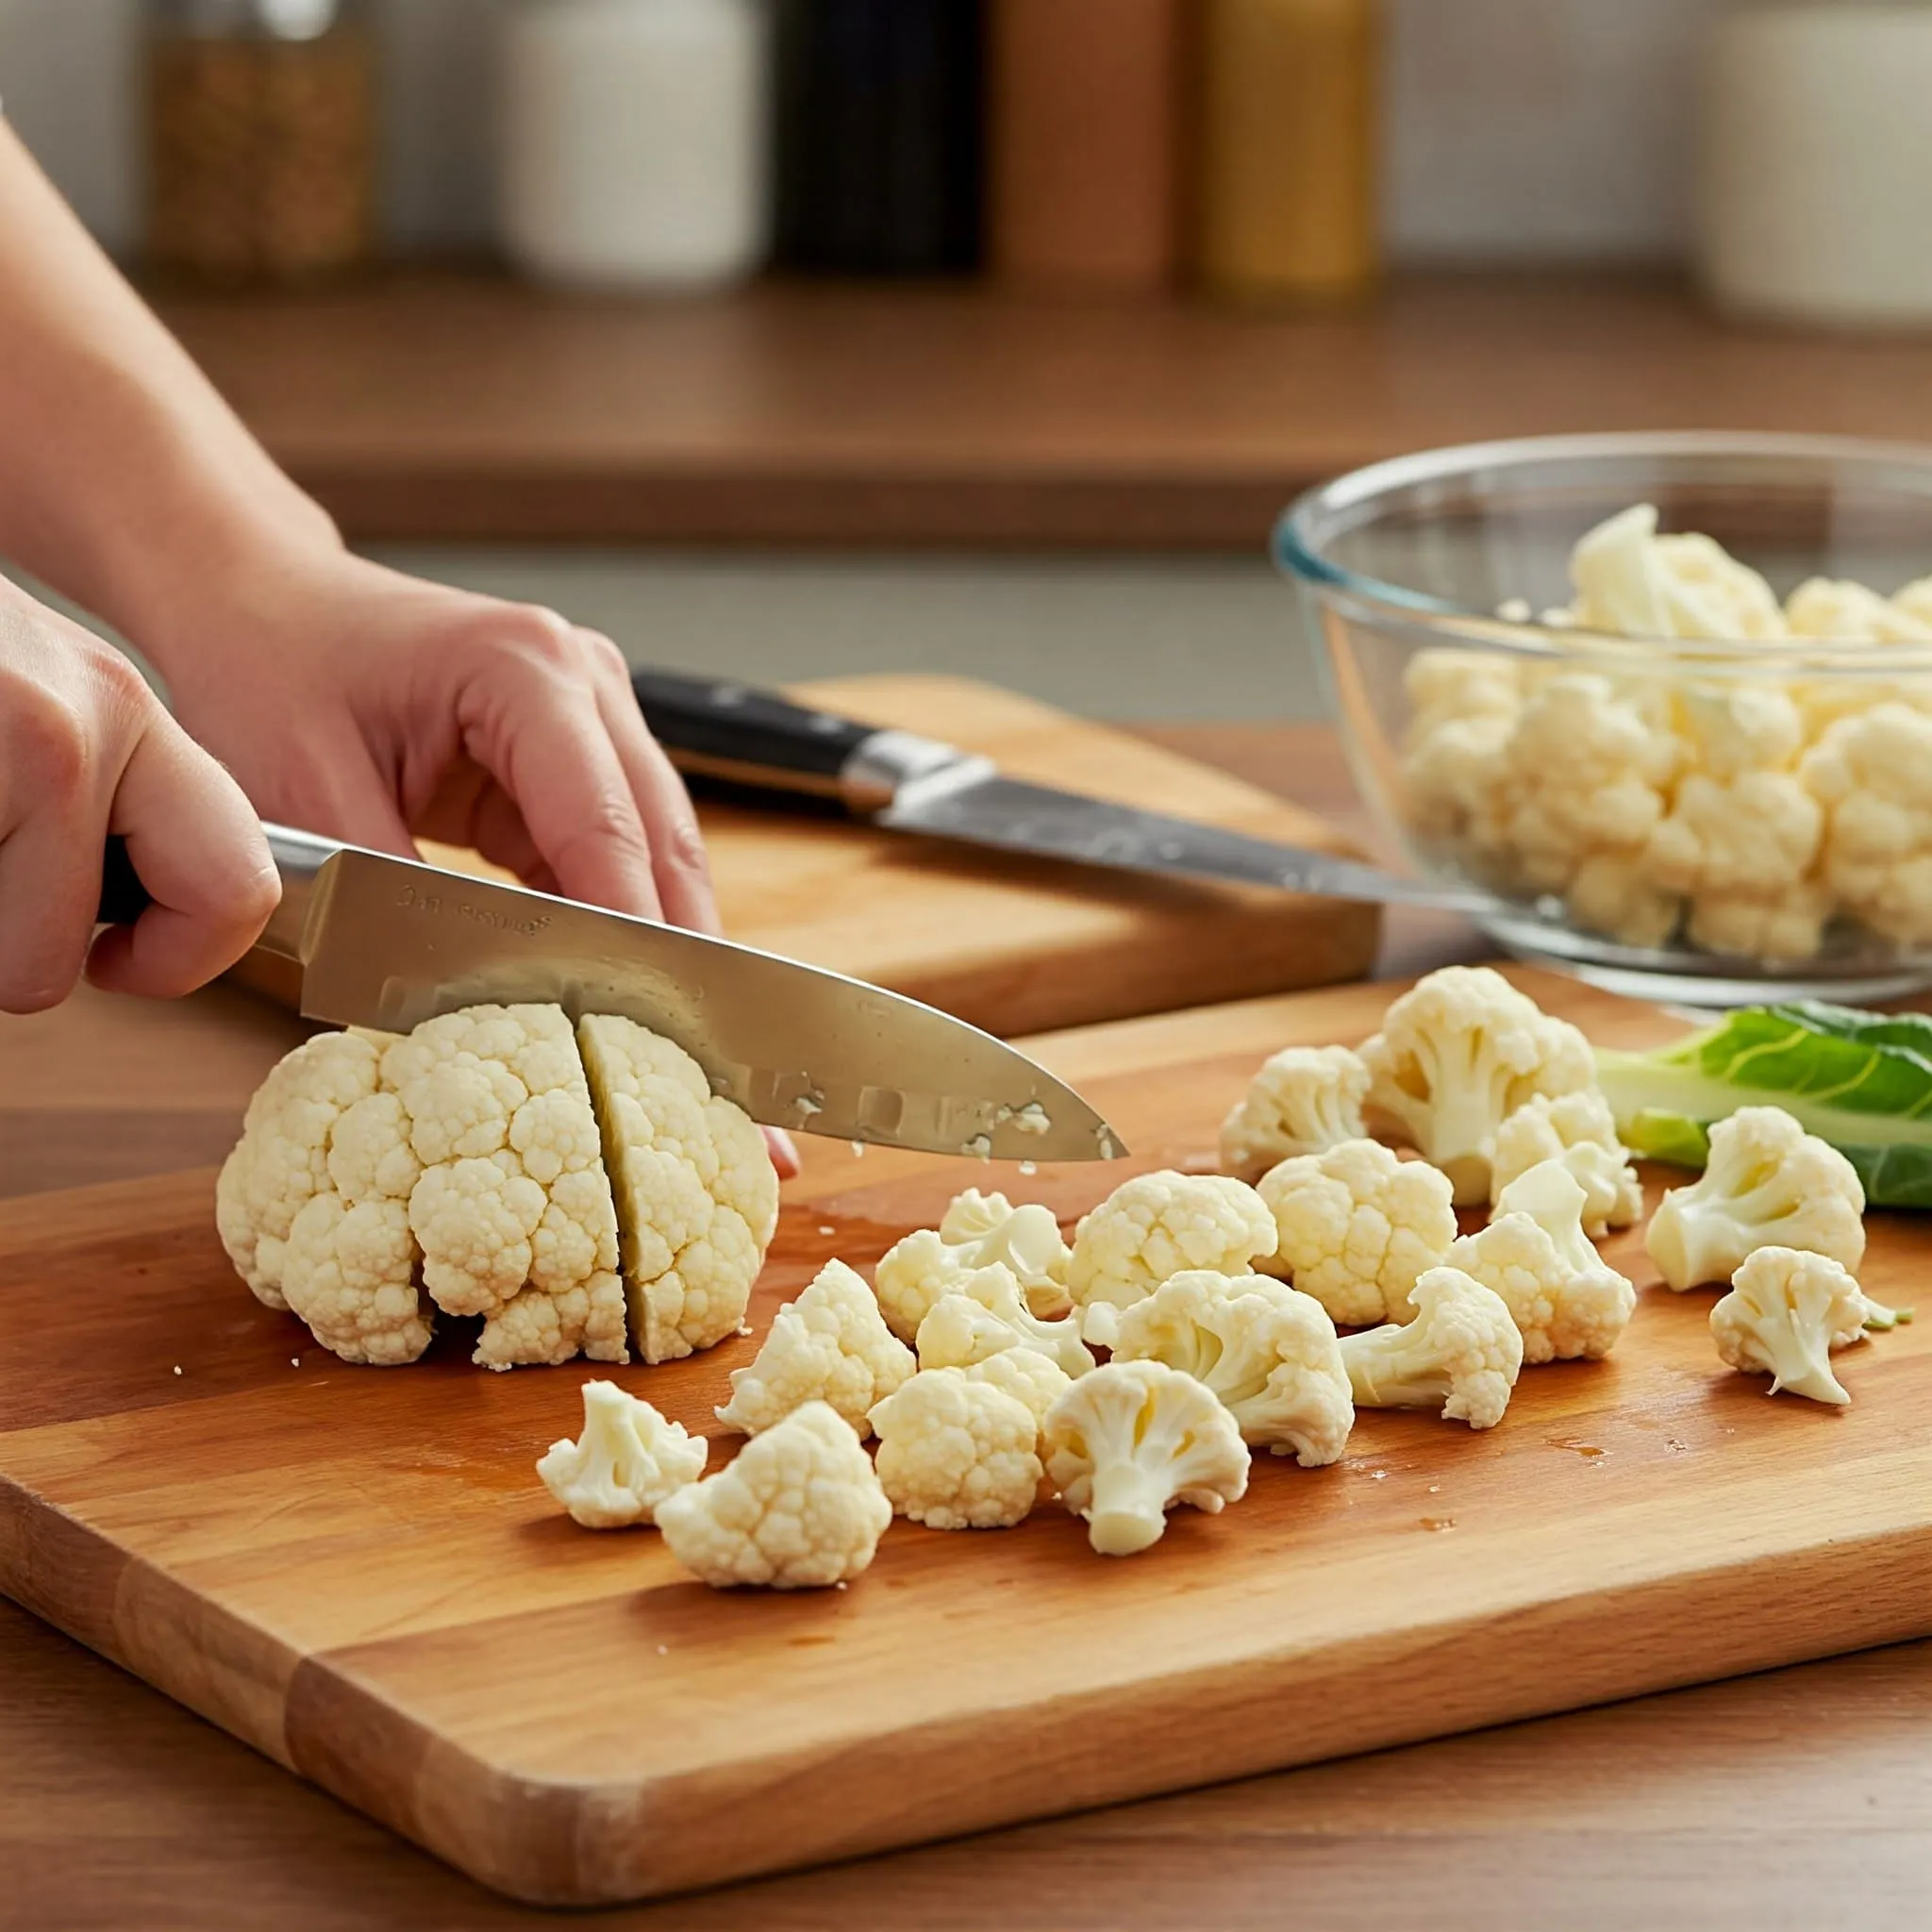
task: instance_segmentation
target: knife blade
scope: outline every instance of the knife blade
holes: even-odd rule
[[[835,973],[706,935],[267,825],[285,895],[259,943],[302,967],[301,1012],[317,1021],[401,1032],[441,1013],[480,1003],[556,1002],[573,1016],[610,1012],[633,1019],[689,1051],[719,1092],[765,1124],[858,1141],[1008,1160],[1071,1161],[1119,1158],[1126,1151],[1107,1122],[1071,1088],[1007,1043],[931,1007]],[[109,843],[100,911],[103,924],[129,924],[148,902],[123,844]]]
[[[1494,901],[1478,890],[1429,884],[1319,850],[1277,842],[1008,777],[991,759],[917,734],[874,727],[801,706],[776,692],[657,671],[636,673],[632,682],[648,724],[678,767],[689,774],[817,808],[841,808],[881,826],[1100,867],[1271,888],[1323,896],[1472,913],[1492,910]]]

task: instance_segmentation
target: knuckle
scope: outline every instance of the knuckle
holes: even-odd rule
[[[35,794],[43,801],[69,802],[87,788],[95,760],[93,735],[87,716],[65,696],[41,689],[13,713],[10,731],[11,760]]]
[[[591,630],[579,630],[577,634],[580,645],[587,653],[593,668],[600,673],[628,680],[629,667],[620,647],[608,635]]]
[[[710,873],[708,854],[702,832],[694,817],[680,811],[660,827],[657,842],[662,862],[674,870],[708,880]]]
[[[491,638],[495,646],[520,661],[552,673],[575,674],[580,669],[579,649],[572,626],[556,611],[535,605],[510,605],[494,613],[489,622]]]

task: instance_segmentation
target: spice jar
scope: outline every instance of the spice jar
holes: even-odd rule
[[[149,252],[158,266],[201,279],[229,283],[300,283],[337,275],[365,264],[375,249],[376,165],[375,65],[373,42],[356,0],[150,0],[148,46]]]

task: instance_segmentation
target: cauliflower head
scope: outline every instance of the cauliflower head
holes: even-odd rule
[[[1823,866],[1824,878],[1848,909],[1874,932],[1900,944],[1917,946],[1932,940],[1932,714],[1891,701],[1831,724],[1801,762],[1800,776],[1826,811]]]
[[[1807,1132],[1793,1117],[1776,1107],[1750,1107],[1711,1126],[1707,1170],[1697,1182],[1664,1194],[1646,1233],[1646,1248],[1665,1282],[1675,1291],[1729,1278],[1757,1247],[1779,1246],[1815,1252],[1856,1271],[1865,1247],[1863,1189],[1850,1161],[1835,1148]]]
[[[761,1349],[749,1366],[732,1372],[730,1399],[714,1413],[728,1426],[755,1438],[808,1403],[825,1404],[864,1439],[870,1432],[869,1411],[914,1374],[913,1355],[890,1332],[863,1278],[841,1260],[830,1260],[795,1300],[780,1307]]]
[[[1527,1366],[1567,1358],[1600,1358],[1610,1352],[1627,1325],[1635,1307],[1635,1285],[1602,1260],[1587,1236],[1582,1218],[1590,1200],[1585,1187],[1561,1160],[1550,1159],[1529,1168],[1502,1190],[1494,1218],[1481,1232],[1458,1239],[1449,1249],[1447,1263],[1501,1296],[1523,1336],[1523,1362]]]
[[[1577,1027],[1548,1016],[1492,968],[1453,966],[1428,974],[1389,1007],[1382,1029],[1360,1049],[1372,1077],[1371,1104],[1396,1122],[1427,1160],[1449,1175],[1457,1206],[1488,1199],[1492,1137],[1505,1119],[1534,1097],[1576,1091],[1595,1085],[1594,1061],[1588,1042]]]
[[[1088,1522],[1091,1545],[1102,1555],[1127,1556],[1149,1547],[1164,1534],[1166,1511],[1182,1503],[1213,1514],[1246,1493],[1250,1457],[1234,1418],[1210,1391],[1192,1377],[1156,1360],[1113,1361],[1072,1385],[1048,1413],[1042,1429],[1047,1472],[1067,1508]]]
[[[535,1467],[546,1489],[578,1524],[592,1530],[653,1524],[657,1507],[669,1494],[699,1478],[708,1455],[708,1443],[609,1381],[591,1380],[582,1389],[584,1421],[579,1439],[556,1441]]]
[[[1482,1430],[1494,1425],[1504,1415],[1524,1360],[1524,1338],[1507,1304],[1492,1291],[1456,1267],[1446,1265],[1424,1272],[1410,1291],[1418,1313],[1406,1324],[1390,1324],[1341,1339],[1340,1347],[1357,1407],[1426,1407]]]
[[[1559,1160],[1584,1189],[1583,1229],[1591,1240],[1600,1240],[1611,1229],[1630,1225],[1642,1215],[1642,1185],[1617,1134],[1612,1111],[1601,1091],[1591,1087],[1560,1095],[1539,1095],[1507,1116],[1496,1131],[1491,1153],[1491,1205],[1511,1182],[1543,1161]]]
[[[1833,1374],[1830,1352],[1862,1338],[1870,1307],[1852,1274],[1835,1258],[1774,1244],[1756,1249],[1733,1274],[1731,1290],[1713,1306],[1709,1323],[1721,1359],[1742,1373],[1770,1373],[1773,1395],[1784,1390],[1830,1406],[1846,1407],[1852,1399]]]
[[[1282,1159],[1322,1152],[1364,1136],[1362,1110],[1370,1086],[1369,1073],[1357,1055],[1344,1046],[1291,1047],[1272,1056],[1255,1074],[1245,1097],[1227,1116],[1220,1131],[1220,1162],[1226,1173],[1251,1184]]]
[[[675,1491],[657,1507],[658,1524],[672,1556],[713,1588],[766,1586],[781,1590],[828,1587],[852,1579],[868,1568],[893,1512],[871,1460],[851,1424],[825,1402],[808,1402],[745,1444],[728,1467]]]
[[[1010,1527],[1032,1512],[1043,1469],[1037,1453],[1039,1421],[1026,1403],[959,1368],[924,1369],[872,1410],[872,1424],[878,1437],[877,1476],[895,1512],[938,1530]]]
[[[632,1329],[643,1359],[650,1364],[674,1359],[714,1345],[738,1331],[777,1221],[777,1178],[758,1127],[738,1106],[713,1094],[702,1069],[683,1049],[625,1018],[589,1015],[578,1024],[578,1041],[606,1131]]]
[[[1013,1274],[1034,1315],[1050,1319],[1067,1314],[1073,1306],[1064,1282],[1070,1253],[1052,1210],[1034,1203],[1015,1208],[1004,1195],[974,1190],[957,1195],[937,1230],[919,1230],[899,1241],[881,1259],[875,1272],[875,1291],[889,1325],[901,1340],[910,1343],[930,1308],[965,1277],[987,1266],[1003,1265]]]
[[[1257,1258],[1274,1254],[1277,1239],[1274,1216],[1252,1187],[1231,1177],[1185,1174],[1169,1169],[1137,1176],[1119,1187],[1078,1224],[1067,1273],[1067,1286],[1088,1323],[1088,1338],[1106,1345],[1110,1336],[1114,1311],[1133,1306],[1174,1274],[1195,1268],[1240,1274]]]
[[[1277,1251],[1257,1265],[1265,1273],[1291,1277],[1296,1287],[1318,1301],[1334,1323],[1357,1326],[1407,1318],[1409,1291],[1420,1274],[1441,1263],[1457,1232],[1450,1182],[1445,1174],[1424,1161],[1405,1161],[1375,1141],[1357,1139],[1323,1154],[1290,1158],[1262,1177],[1257,1191],[1275,1220]]]
[[[1073,1317],[1045,1322],[1030,1313],[1012,1271],[998,1263],[961,1277],[953,1291],[941,1297],[921,1323],[916,1341],[921,1367],[968,1367],[1007,1350],[1024,1349],[1041,1355],[1070,1377],[1083,1375],[1094,1367],[1093,1357],[1081,1340],[1080,1325]]]
[[[1304,1468],[1327,1465],[1341,1457],[1354,1422],[1353,1398],[1331,1319],[1316,1298],[1264,1276],[1230,1277],[1200,1270],[1174,1275],[1151,1296],[1122,1315],[1113,1360],[1156,1360],[1191,1375],[1208,1389],[1233,1415],[1245,1441],[1282,1456],[1293,1454]]]

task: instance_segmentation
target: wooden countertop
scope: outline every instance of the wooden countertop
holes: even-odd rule
[[[485,275],[410,273],[333,294],[266,300],[161,294],[160,310],[272,448],[358,539],[1258,548],[1284,502],[1316,478],[1404,450],[1498,437],[1591,429],[1778,429],[1932,441],[1932,342],[1790,335],[1720,326],[1671,281],[1598,274],[1406,278],[1375,308],[1338,314],[1274,315],[1182,302],[1053,299],[976,287],[774,283],[727,296],[653,304],[546,296]]]
[[[601,1917],[620,1928],[789,1927],[1239,1928],[1435,1925],[1444,1932],[1624,1932],[1634,1924],[1734,1932],[1790,1925],[1918,1932],[1932,1882],[1932,1644],[1917,1644],[1073,1818]],[[0,1926],[98,1929],[191,1924],[208,1932],[358,1932],[584,1924],[497,1900],[0,1601]],[[225,1147],[253,1080],[296,1035],[294,1022],[221,991],[165,1009],[86,996],[34,1021],[0,1021],[0,1192],[116,1177],[208,1160]],[[1161,731],[1162,741],[1256,775],[1293,772],[1296,798],[1347,823],[1347,784],[1333,740],[1318,730],[1246,726]],[[1385,965],[1404,972],[1471,953],[1468,928],[1393,917]],[[1562,1672],[1561,1655],[1524,1654],[1524,1671]]]

